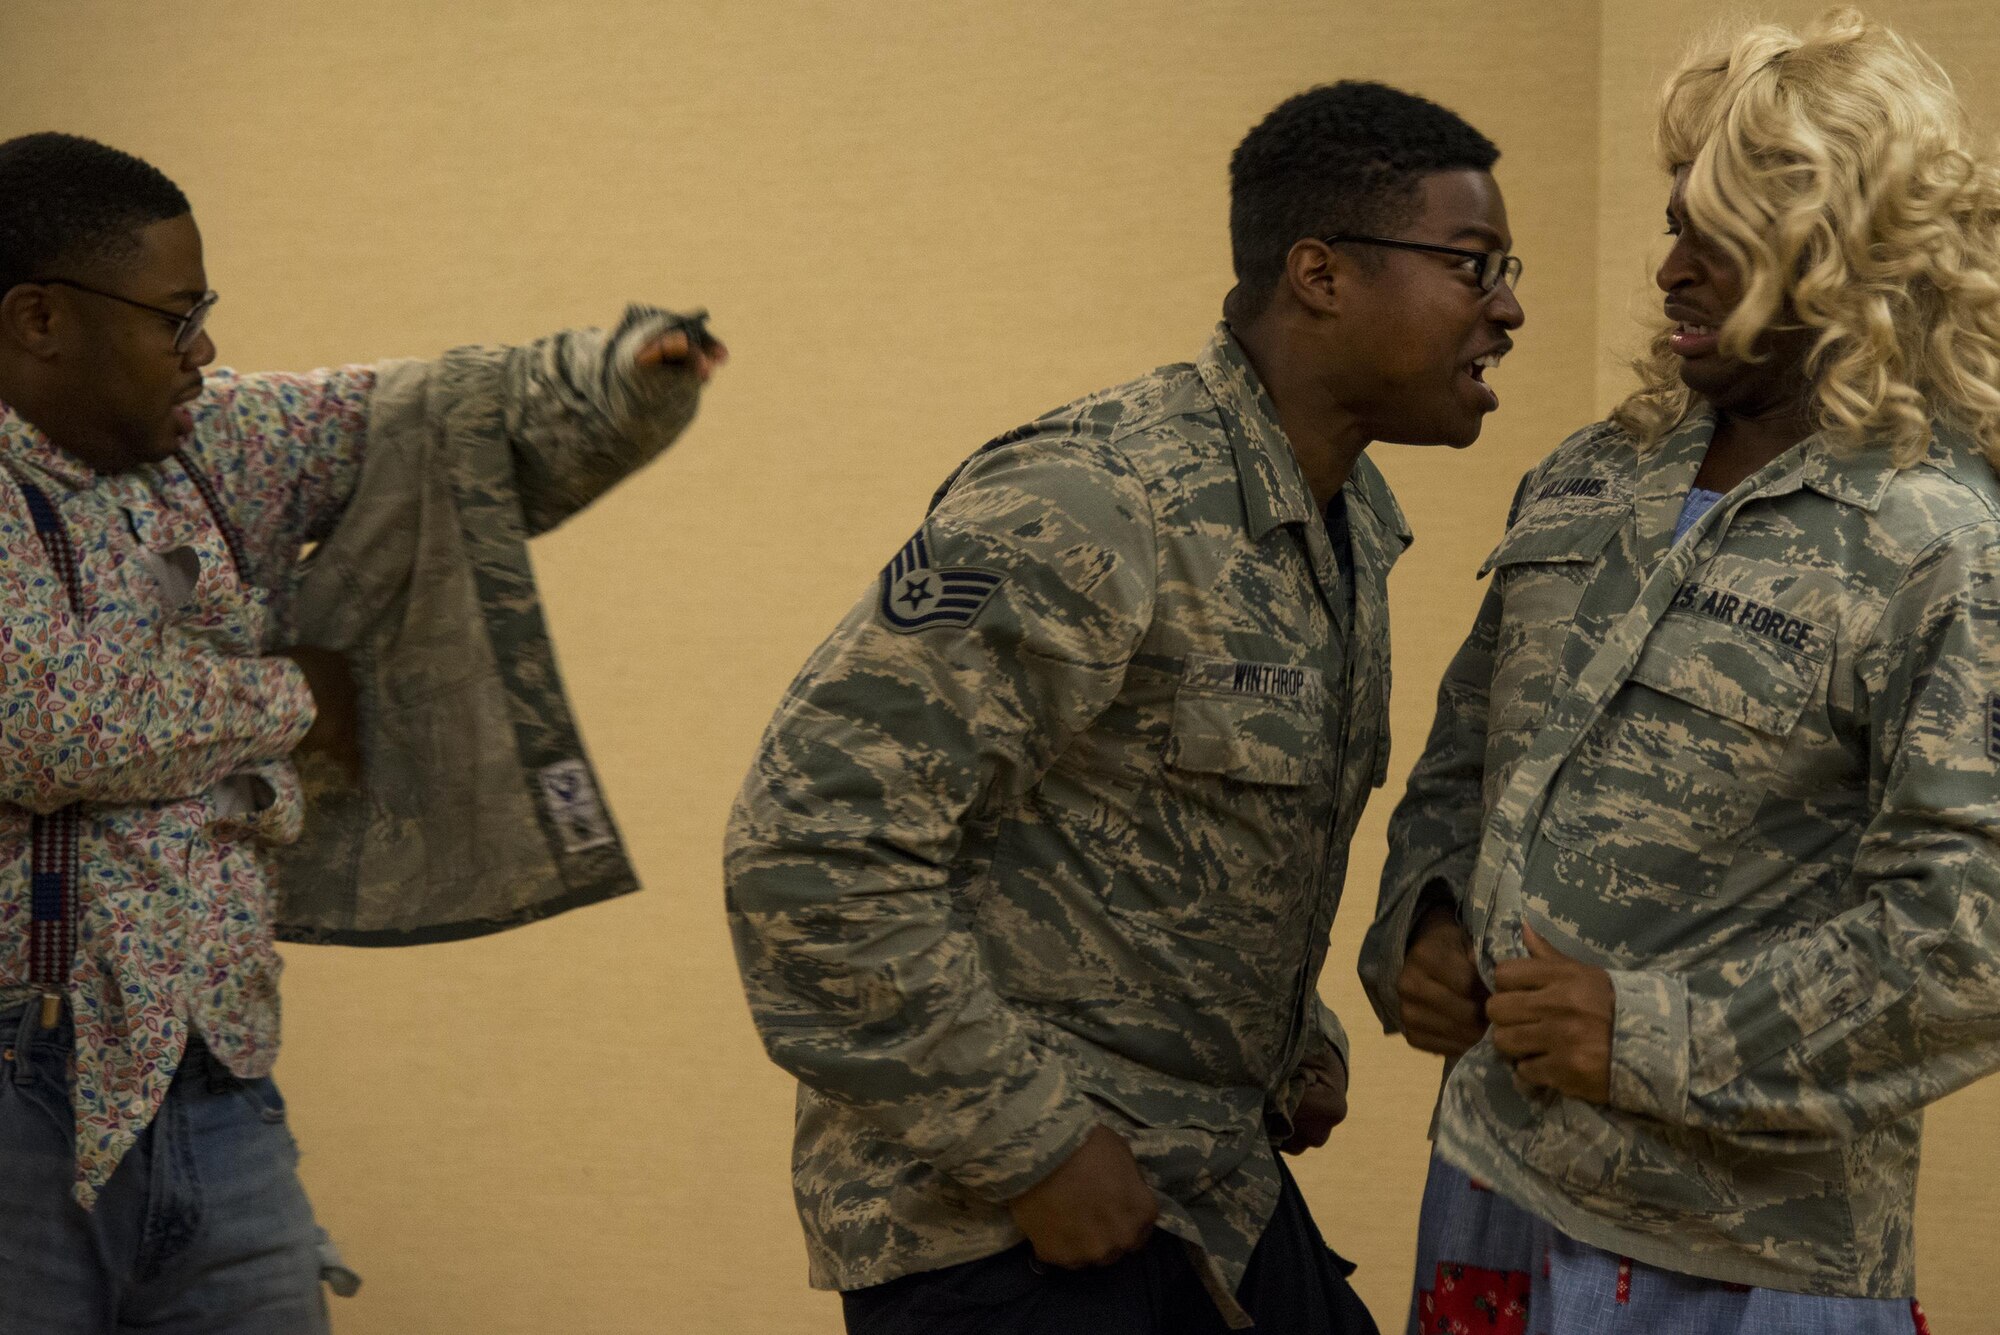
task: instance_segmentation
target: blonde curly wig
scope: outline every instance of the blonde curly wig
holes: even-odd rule
[[[1722,352],[1745,361],[1759,333],[1784,324],[1817,332],[1805,369],[1813,387],[1815,426],[1844,445],[1887,447],[1901,467],[1924,455],[1935,417],[1971,434],[2000,469],[2000,166],[1973,134],[1947,74],[1920,49],[1850,8],[1832,10],[1798,33],[1774,26],[1755,26],[1690,57],[1665,85],[1658,128],[1658,151],[1669,173],[1685,172],[1684,208],[1690,226],[1739,267],[1746,293],[1719,333]],[[1650,448],[1694,407],[1662,325],[1637,369],[1642,383],[1612,418]]]

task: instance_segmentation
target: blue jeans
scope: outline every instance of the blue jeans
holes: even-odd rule
[[[316,1223],[296,1170],[298,1150],[285,1123],[283,1103],[272,1080],[239,1081],[194,1040],[159,1112],[118,1167],[89,1213],[73,1200],[73,1118],[69,1100],[70,1032],[67,1020],[47,1031],[16,1010],[0,1017],[0,1159],[0,1335],[112,1335],[143,1330],[150,1335],[325,1335],[330,1329],[323,1295]]]

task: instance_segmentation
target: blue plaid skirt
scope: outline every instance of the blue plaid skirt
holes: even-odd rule
[[[1415,1284],[1407,1328],[1409,1335],[1730,1335],[1930,1335],[1920,1309],[1912,1299],[1869,1299],[1807,1295],[1713,1281],[1649,1266],[1577,1242],[1434,1156],[1422,1205]]]

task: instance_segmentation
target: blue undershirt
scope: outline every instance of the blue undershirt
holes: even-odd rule
[[[1691,487],[1676,525],[1673,540],[1677,543],[1700,518],[1722,498],[1722,493],[1695,486]]]

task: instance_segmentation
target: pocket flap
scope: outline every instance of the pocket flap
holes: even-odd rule
[[[1531,509],[1521,515],[1483,562],[1477,574],[1482,577],[1504,566],[1536,563],[1587,562],[1596,560],[1630,514],[1629,506],[1620,505],[1578,511],[1573,507],[1541,512]]]
[[[1190,661],[1177,694],[1164,760],[1177,769],[1265,784],[1298,785],[1313,781],[1323,770],[1329,745],[1325,732],[1323,685],[1318,670],[1278,664],[1237,663],[1203,659]],[[1216,688],[1222,676],[1255,685],[1277,683],[1278,693]]]
[[[1741,627],[1721,624],[1683,612],[1670,612],[1657,624],[1632,672],[1630,679],[1708,712],[1734,721],[1759,732],[1779,737],[1791,731],[1813,694],[1821,667],[1821,659],[1779,648],[1767,637]]]

